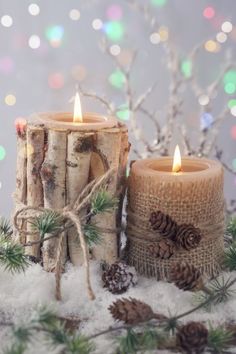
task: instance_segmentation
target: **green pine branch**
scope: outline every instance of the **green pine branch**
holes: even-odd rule
[[[234,242],[230,247],[226,249],[224,259],[224,263],[225,267],[231,271],[236,270],[236,243]]]
[[[231,236],[233,240],[236,240],[236,217],[232,217],[229,222],[227,226],[226,233]]]
[[[0,237],[0,263],[4,266],[5,270],[12,272],[17,272],[24,271],[28,265],[28,260],[25,254],[24,255],[24,250],[22,246],[14,243],[10,240],[6,240],[4,237]]]
[[[101,214],[99,213],[109,212],[117,208],[118,203],[118,199],[114,197],[113,197],[104,189],[102,189],[97,192],[97,193],[93,198],[91,202],[91,214],[94,215]]]
[[[12,228],[9,221],[6,219],[2,217],[0,217],[0,237],[9,238],[12,236],[13,232]]]
[[[208,348],[214,352],[212,353],[217,353],[221,354],[222,353],[229,348],[232,344],[233,336],[233,332],[230,331],[221,326],[222,327],[213,328],[210,324],[210,327],[208,333]]]
[[[62,218],[57,212],[53,211],[46,211],[41,214],[33,219],[30,223],[32,224],[33,231],[37,232],[39,233],[41,238],[44,238],[45,234],[51,234],[55,232],[59,231],[63,224],[63,220]]]
[[[13,343],[12,345],[4,350],[3,354],[24,354],[27,348],[25,344],[23,343]]]
[[[89,222],[91,223],[86,224],[83,226],[83,230],[85,238],[86,243],[87,243],[89,248],[91,248],[95,245],[100,244],[102,240],[102,236],[99,229],[96,225],[96,224]]]

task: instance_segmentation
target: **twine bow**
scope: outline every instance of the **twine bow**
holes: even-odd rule
[[[114,173],[115,169],[111,167],[105,174],[89,183],[83,190],[79,195],[74,202],[66,206],[61,210],[56,210],[42,207],[24,206],[15,213],[13,221],[15,229],[20,233],[31,234],[33,233],[28,231],[23,230],[23,226],[19,226],[19,219],[23,219],[27,220],[40,213],[47,211],[56,211],[61,217],[71,221],[74,225],[76,229],[80,242],[81,248],[83,253],[85,269],[86,281],[88,295],[91,300],[95,299],[94,293],[92,289],[90,278],[90,267],[89,262],[88,249],[82,229],[80,217],[80,212],[88,206],[93,196],[102,186],[106,186]],[[63,241],[64,233],[61,233],[58,244],[55,269],[55,274],[56,286],[55,295],[57,300],[61,300],[61,262],[63,246]]]

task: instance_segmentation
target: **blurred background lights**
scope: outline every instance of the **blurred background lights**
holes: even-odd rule
[[[228,94],[234,94],[236,90],[236,70],[233,69],[226,72],[223,78],[224,88],[225,92]],[[231,102],[232,104],[232,101]]]
[[[201,130],[205,130],[210,128],[214,121],[214,120],[213,116],[209,113],[208,112],[204,112],[201,117],[200,124],[201,126]]]
[[[71,20],[75,21],[79,20],[81,15],[80,16],[80,11],[77,9],[71,9],[69,13],[69,16]]]
[[[231,114],[236,117],[236,105],[232,107],[231,110]]]
[[[0,146],[0,161],[5,159],[6,155],[6,151],[4,147],[1,145]]]
[[[204,46],[206,50],[206,51],[214,53],[218,52],[220,50],[220,46],[219,43],[215,42],[217,41],[212,40],[208,40],[207,43],[206,41]]]
[[[36,49],[40,47],[40,37],[36,35],[31,35],[28,41],[28,43],[29,47],[33,49]]]
[[[7,75],[12,73],[14,70],[14,62],[12,58],[7,56],[0,58],[0,73]]]
[[[33,16],[35,16],[39,15],[40,11],[40,8],[37,4],[33,3],[29,5],[28,8],[29,13]]]
[[[212,19],[215,15],[215,11],[213,7],[209,6],[205,8],[203,12],[203,16],[207,19]]]
[[[186,59],[181,62],[181,71],[183,75],[187,78],[191,77],[192,73],[192,64],[191,60]]]
[[[64,29],[63,27],[59,25],[54,25],[56,26],[51,26],[47,27],[45,33],[46,37],[49,41],[52,46],[55,47],[55,48],[60,46],[64,35]]]
[[[119,41],[123,38],[124,32],[124,28],[123,24],[117,21],[111,21],[106,23],[104,28],[105,30],[105,32],[108,38],[113,41]]]
[[[232,166],[235,172],[236,172],[236,158],[232,160]]]
[[[228,101],[228,108],[230,109],[236,106],[236,99],[232,99]]]
[[[169,36],[169,32],[167,27],[161,26],[159,29],[160,40],[163,42],[167,41]]]
[[[222,25],[221,27],[222,31],[226,33],[230,33],[232,31],[233,27],[231,22],[227,21],[225,21]]]
[[[124,85],[126,81],[124,73],[120,70],[119,69],[115,71],[109,76],[109,81],[112,86],[118,89],[121,89]]]
[[[150,36],[150,42],[153,44],[159,44],[161,40],[161,37],[159,33],[155,32],[153,32]]]
[[[5,101],[6,105],[10,106],[14,106],[16,102],[16,97],[12,94],[8,94],[7,96],[6,94]]]
[[[92,26],[94,30],[101,30],[103,27],[103,22],[99,19],[94,19],[92,23]]]
[[[48,84],[50,88],[55,89],[61,89],[64,85],[64,77],[62,73],[58,72],[54,73],[53,73],[49,75],[48,80]]]
[[[236,85],[234,83],[230,82],[226,84],[225,83],[224,90],[227,94],[234,94],[236,90]]]
[[[112,45],[111,45],[109,49],[110,53],[114,56],[116,56],[120,54],[121,50],[120,46],[116,44]]]
[[[236,125],[234,125],[231,129],[231,137],[236,140]]]
[[[13,23],[13,21],[12,17],[8,15],[5,15],[1,17],[1,22],[2,26],[7,27],[11,27]]]
[[[223,32],[219,32],[218,34],[217,32],[216,38],[219,43],[223,43],[226,42],[227,38],[227,35]]]
[[[151,0],[151,4],[155,6],[161,7],[166,5],[167,1],[168,0]]]
[[[209,97],[207,95],[203,94],[204,95],[200,95],[198,99],[199,104],[203,106],[204,106],[208,105],[210,100],[209,101]]]
[[[110,5],[107,9],[106,13],[107,17],[109,20],[118,21],[121,19],[123,14],[122,9],[119,5],[115,4],[111,4],[113,5]]]
[[[122,105],[119,107],[117,112],[116,115],[120,120],[124,121],[128,121],[130,119],[130,115],[131,113],[126,104],[124,105]]]
[[[76,65],[74,66],[73,66],[71,70],[71,74],[74,79],[78,81],[84,81],[87,76],[87,72],[86,68],[82,65]]]

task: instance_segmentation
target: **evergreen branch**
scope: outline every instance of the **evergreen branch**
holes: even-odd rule
[[[62,217],[56,212],[54,211],[46,211],[41,214],[33,219],[30,223],[32,224],[33,231],[37,232],[39,233],[41,238],[44,238],[45,234],[49,234],[53,233],[57,231],[61,228],[63,221]]]
[[[6,219],[2,217],[0,219],[0,237],[3,237],[8,238],[12,235],[13,231],[9,221]]]
[[[17,272],[24,271],[29,264],[28,261],[27,257],[24,253],[24,249],[21,245],[15,244],[3,238],[0,238],[0,262],[5,268],[5,270],[12,272]]]
[[[118,199],[114,197],[110,196],[110,194],[104,189],[100,189],[91,201],[91,213],[92,215],[96,215],[101,213],[108,212],[115,209],[116,208],[118,203]]]
[[[211,325],[208,332],[208,348],[214,352],[212,353],[222,353],[228,348],[232,345],[233,336],[233,332],[226,329],[222,327],[213,328]]]
[[[93,223],[88,223],[83,226],[83,230],[86,242],[88,244],[89,248],[91,248],[95,245],[100,244],[102,240],[102,235],[101,237],[100,229]]]
[[[231,236],[233,240],[236,240],[236,217],[232,217],[229,223],[228,224],[226,231],[227,234]]]
[[[6,354],[24,354],[27,348],[25,344],[23,343],[14,343],[12,346],[6,349],[5,349],[3,353]]]
[[[117,352],[120,354],[127,354],[125,353],[135,354],[140,349],[140,345],[138,336],[136,332],[132,329],[128,329],[126,335],[119,338],[118,337],[119,345]]]
[[[224,262],[225,267],[229,269],[231,271],[236,270],[236,245],[234,242],[230,247],[226,249],[225,253]]]

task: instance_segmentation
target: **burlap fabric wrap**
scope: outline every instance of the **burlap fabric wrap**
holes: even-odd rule
[[[184,177],[180,177],[177,183],[174,175],[166,172],[162,173],[158,172],[147,166],[151,166],[155,160],[144,160],[135,162],[132,166],[129,179],[128,202],[128,213],[127,234],[128,238],[127,247],[127,259],[129,264],[133,265],[140,274],[150,277],[155,277],[158,279],[167,279],[170,267],[175,263],[183,260],[191,263],[201,270],[201,272],[210,277],[217,275],[220,271],[224,248],[223,238],[224,230],[224,207],[223,184],[223,170],[220,164],[214,161],[204,160],[210,162],[199,166],[205,170],[194,173],[186,173]],[[157,232],[152,230],[149,221],[151,212],[161,210],[163,213],[168,214],[179,224],[185,223],[192,224],[201,230],[202,238],[198,247],[189,251],[181,249],[176,251],[172,257],[166,260],[151,256],[148,250],[148,246],[153,243],[160,241],[161,237]],[[183,162],[187,166],[190,160],[187,157]],[[195,161],[201,161],[199,158]]]

